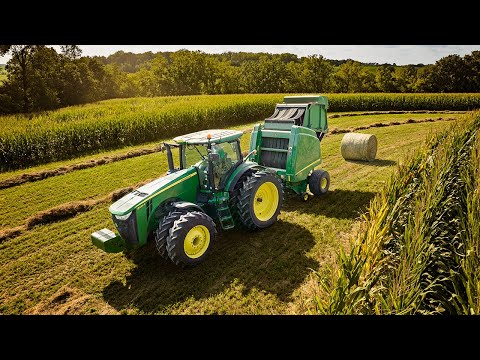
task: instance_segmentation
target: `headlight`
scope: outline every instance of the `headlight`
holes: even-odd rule
[[[124,221],[126,220],[131,216],[132,212],[129,213],[125,215],[115,215],[115,218],[119,220]]]

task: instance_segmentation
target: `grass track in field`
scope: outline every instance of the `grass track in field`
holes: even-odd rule
[[[389,175],[391,167],[406,153],[424,140],[427,133],[450,126],[448,122],[439,122],[370,129],[366,132],[375,134],[379,141],[378,160],[372,163],[346,162],[339,153],[341,135],[328,136],[322,143],[323,168],[329,171],[332,181],[331,192],[321,199],[311,199],[307,204],[288,196],[277,224],[256,234],[235,230],[221,235],[208,260],[197,268],[183,271],[160,258],[151,244],[127,256],[120,254],[106,254],[90,245],[90,233],[104,227],[112,228],[108,205],[99,205],[92,210],[65,221],[40,226],[0,245],[0,313],[46,312],[51,313],[270,313],[303,313],[309,306],[302,301],[310,295],[310,268],[317,269],[330,261],[339,245],[354,224],[360,210],[364,208]],[[159,173],[166,171],[166,162],[163,154],[154,154],[98,167],[97,171],[110,165],[115,166],[96,178],[93,184],[91,169],[81,170],[67,175],[0,191],[1,200],[13,207],[23,194],[8,191],[42,184],[36,189],[30,188],[39,209],[74,199],[89,198],[122,186],[110,186],[111,181],[123,182],[123,176],[128,177],[127,186],[149,177],[153,161],[150,157],[157,156]],[[23,211],[31,206],[26,200],[14,213],[2,213],[2,223],[22,223],[16,218],[25,218]],[[62,194],[75,185],[79,188],[74,196]],[[54,184],[49,182],[61,178],[65,181]],[[249,136],[244,136],[243,144],[245,149]]]

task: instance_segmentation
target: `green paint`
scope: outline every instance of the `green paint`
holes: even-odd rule
[[[173,207],[172,203],[181,201],[192,203],[192,207],[198,205],[207,214],[220,222],[222,228],[226,230],[234,227],[233,219],[228,204],[230,195],[228,190],[233,187],[236,175],[245,170],[252,167],[259,168],[258,164],[248,161],[243,163],[239,142],[243,132],[235,130],[207,130],[182,136],[174,139],[180,146],[180,154],[181,164],[188,164],[193,154],[198,156],[198,162],[195,157],[194,163],[186,168],[176,167],[176,171],[155,180],[126,195],[111,205],[109,209],[119,235],[112,232],[109,237],[101,236],[102,231],[92,234],[92,244],[107,252],[117,252],[137,248],[146,244],[149,237],[158,227],[159,222]],[[214,184],[210,183],[208,173],[210,165],[214,166],[219,161],[222,166],[223,176],[214,178]],[[217,158],[208,153],[217,154]],[[190,156],[185,154],[190,150]],[[197,145],[199,152],[194,149]]]
[[[177,189],[177,185],[181,184],[188,178],[194,177],[197,171],[193,168],[188,168],[159,178],[143,186],[121,198],[110,206],[109,211],[115,215],[126,215],[143,204],[160,194],[174,187],[176,191],[181,191],[182,194],[189,191],[182,186]],[[196,195],[191,190],[189,195]]]
[[[300,109],[304,111],[303,119],[291,120],[285,119],[265,121],[265,124],[256,125],[251,135],[250,146],[250,151],[256,150],[257,152],[251,159],[261,165],[269,167],[274,170],[284,183],[286,188],[300,195],[306,191],[309,176],[313,169],[322,162],[319,136],[327,132],[328,128],[327,118],[328,100],[325,96],[285,96],[283,104],[277,104],[277,110],[290,109]],[[279,154],[286,154],[286,160],[280,168],[278,159],[283,157]],[[287,139],[282,142],[288,141],[288,146],[284,147],[277,145],[282,141],[277,139]],[[276,144],[278,148],[264,144]],[[294,122],[300,122],[303,126],[295,125]],[[276,164],[276,168],[271,164]],[[270,160],[266,160],[268,156]]]
[[[92,243],[99,248],[108,253],[115,253],[123,251],[125,248],[125,243],[121,237],[110,230],[105,228],[94,233],[91,236]]]

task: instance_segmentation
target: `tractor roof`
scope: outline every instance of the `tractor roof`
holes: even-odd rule
[[[232,141],[238,139],[243,135],[243,131],[232,130],[212,129],[204,130],[197,132],[179,136],[173,139],[176,143],[197,144],[207,144],[209,137],[211,142],[219,143]]]

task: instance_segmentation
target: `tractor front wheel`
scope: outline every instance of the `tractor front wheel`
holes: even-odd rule
[[[167,239],[167,249],[168,255],[174,264],[179,265],[183,267],[196,265],[204,261],[208,254],[216,237],[217,232],[215,223],[207,214],[197,211],[193,211],[181,215],[179,219],[175,221],[169,232]]]
[[[239,192],[237,205],[238,213],[243,225],[252,230],[260,228],[266,228],[276,222],[279,213],[281,209],[283,198],[283,189],[282,184],[276,176],[267,172],[259,171],[246,178]]]
[[[178,211],[176,208],[167,214],[159,223],[158,227],[154,234],[155,243],[158,252],[163,258],[168,259],[167,246],[167,239],[169,232],[175,221],[179,219],[186,211]]]
[[[329,188],[330,182],[330,177],[327,171],[321,170],[314,170],[310,176],[308,182],[310,191],[316,196],[321,196],[327,193]]]

